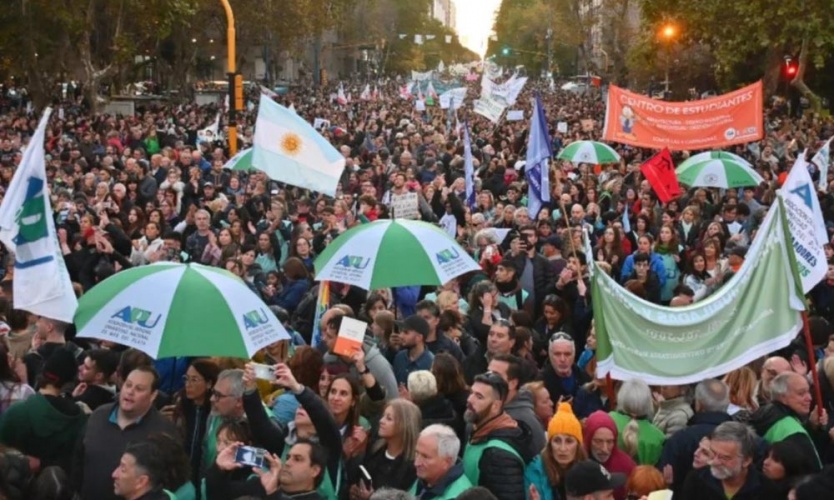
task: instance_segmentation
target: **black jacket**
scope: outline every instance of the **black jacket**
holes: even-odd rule
[[[488,367],[488,361],[486,355],[486,348],[484,343],[473,354],[464,359],[462,367],[465,381],[468,385],[472,385],[475,376],[482,373],[486,372]]]
[[[664,445],[658,467],[661,471],[667,465],[672,465],[674,481],[672,487],[676,495],[680,494],[685,480],[692,469],[693,456],[702,438],[709,435],[719,424],[732,420],[730,416],[723,412],[700,412],[694,414],[688,423],[687,427],[677,432],[668,438]]]
[[[692,471],[686,478],[679,497],[676,492],[673,498],[683,500],[726,500],[727,498],[721,482],[713,477],[708,466],[704,468]],[[733,500],[784,500],[777,497],[778,493],[772,482],[752,466],[748,470],[747,480],[741,489],[733,496]]]
[[[518,427],[512,427],[496,429],[485,436],[470,440],[470,444],[476,444],[487,440],[498,439],[505,442],[514,448],[522,458],[525,463],[520,463],[517,457],[505,450],[494,447],[487,448],[483,453],[478,465],[480,472],[478,485],[486,488],[500,500],[514,500],[525,498],[526,494],[524,474],[526,466],[534,458],[530,453],[529,441],[532,437],[530,429],[522,422],[518,422]]]
[[[792,416],[803,421],[795,412],[785,405],[774,401],[758,409],[751,417],[750,424],[760,436],[764,437],[768,430],[779,421],[785,417]],[[795,433],[784,440],[791,441],[800,448],[805,456],[814,457],[819,457],[814,443],[809,434],[799,433]],[[819,465],[818,461],[814,462]]]
[[[542,311],[542,303],[545,296],[555,291],[555,283],[558,277],[555,272],[548,259],[537,253],[532,258],[535,301],[534,306],[535,316],[539,316]],[[521,277],[525,268],[531,261],[525,253],[514,257],[518,271],[517,276]]]
[[[554,405],[558,405],[561,397],[566,399],[575,397],[580,390],[581,386],[591,381],[590,377],[584,370],[580,370],[576,365],[572,366],[574,383],[572,387],[566,387],[565,382],[562,377],[558,376],[550,363],[546,362],[545,366],[540,373],[540,378],[544,383],[549,393]]]

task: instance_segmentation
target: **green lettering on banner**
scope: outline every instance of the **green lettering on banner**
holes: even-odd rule
[[[592,280],[592,294],[597,342],[598,378],[609,374],[616,379],[640,378],[651,384],[679,385],[696,382],[708,377],[720,376],[757,358],[787,345],[803,325],[800,312],[804,306],[802,294],[797,287],[798,277],[786,221],[780,206],[775,204],[764,221],[742,267],[733,279],[711,296],[690,306],[678,308],[658,306],[636,297],[599,269],[595,267]]]

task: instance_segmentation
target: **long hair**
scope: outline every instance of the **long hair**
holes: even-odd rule
[[[550,439],[541,453],[543,463],[545,472],[551,485],[558,485],[563,482],[568,470],[575,464],[588,458],[583,445],[577,441],[576,451],[570,464],[566,467],[558,464],[551,450]]]
[[[414,460],[416,449],[416,443],[422,428],[422,418],[421,411],[417,405],[410,401],[403,399],[394,399],[385,404],[385,409],[390,408],[393,413],[396,434],[401,436],[403,449],[402,455],[405,461],[410,462]],[[381,449],[387,442],[383,439],[379,439],[373,446],[374,451]]]
[[[658,236],[654,246],[654,251],[658,251],[662,246],[665,247],[666,251],[672,254],[677,254],[680,246],[677,231],[673,225],[667,223],[662,226],[658,232]],[[664,228],[668,228],[671,233],[671,238],[668,245],[664,245],[661,241],[660,237],[660,233]]]
[[[348,411],[345,423],[347,430],[345,437],[349,436],[353,432],[353,428],[358,424],[360,415],[359,404],[361,393],[361,388],[356,378],[347,373],[342,373],[333,377],[328,388],[328,398],[334,383],[340,380],[346,381],[350,386],[353,399],[353,403]]]
[[[315,394],[319,394],[319,377],[324,364],[323,357],[320,351],[308,346],[300,346],[296,348],[294,355],[286,363],[295,377],[300,383],[310,388]]]
[[[440,353],[435,356],[431,369],[431,371],[435,376],[437,383],[438,394],[446,396],[450,396],[468,389],[465,381],[460,363],[451,355],[447,353]]]

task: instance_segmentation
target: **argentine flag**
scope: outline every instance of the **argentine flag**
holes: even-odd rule
[[[345,159],[338,151],[305,120],[293,112],[269,99],[261,101],[255,128],[252,163],[274,180],[323,193],[332,197],[335,196],[337,185],[344,169]]]

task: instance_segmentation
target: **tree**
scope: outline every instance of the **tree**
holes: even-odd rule
[[[722,85],[729,88],[763,78],[767,93],[774,93],[780,80],[786,78],[782,73],[784,55],[790,55],[800,62],[798,70],[790,82],[817,108],[820,104],[816,95],[805,83],[805,72],[811,64],[818,69],[823,67],[826,57],[832,54],[834,46],[834,31],[830,30],[827,13],[834,11],[834,0],[743,0],[732,2],[721,0],[643,0],[643,16],[648,26],[657,26],[666,19],[673,19],[681,25],[682,43],[704,45],[713,53],[716,61],[716,76]],[[745,71],[753,60],[761,61],[761,65],[751,71]]]

